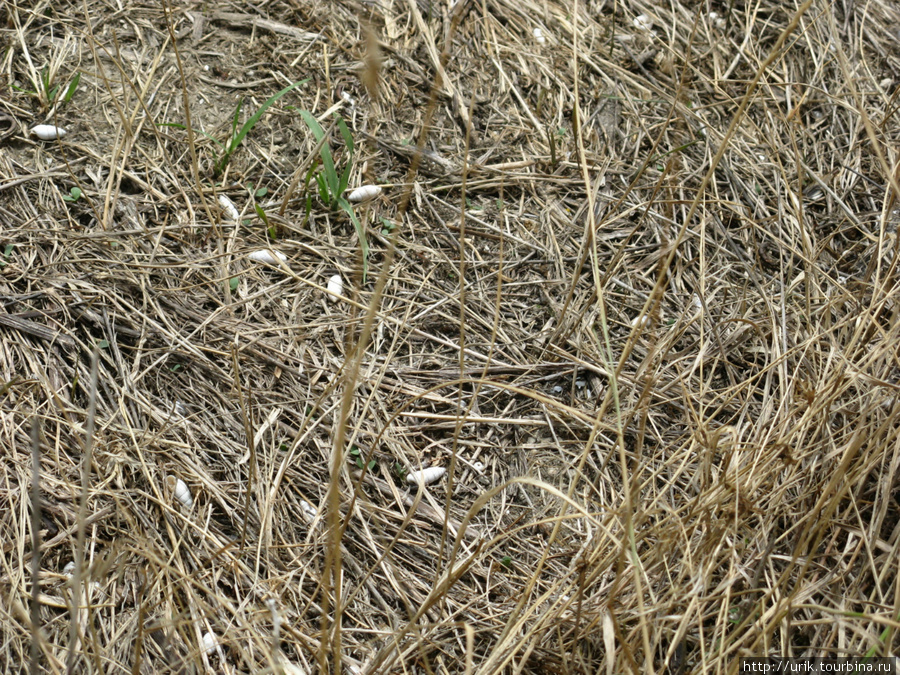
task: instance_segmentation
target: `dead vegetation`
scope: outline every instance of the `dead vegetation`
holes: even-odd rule
[[[898,483],[897,125],[900,11],[890,3],[606,2],[264,0],[259,3],[41,2],[3,5],[0,148],[0,542],[0,671],[126,673],[200,672],[503,673],[734,672],[742,655],[893,655],[900,610]],[[350,186],[383,185],[381,197],[355,208],[372,250],[364,283],[360,238],[346,211],[325,205],[305,172],[320,155],[300,109],[318,116],[340,168],[352,160]],[[279,90],[307,78],[268,109],[219,174],[215,170],[240,104],[238,127]],[[406,472],[444,466],[448,476],[418,492],[404,481]],[[40,529],[31,514],[32,447],[39,449]],[[67,129],[64,139],[44,142],[27,134],[39,122]],[[343,276],[346,299],[330,303],[324,287],[335,272]],[[286,254],[285,263],[253,263],[247,255],[265,248]],[[351,154],[332,123],[336,112],[345,119],[356,146]],[[41,537],[37,588],[32,583],[35,532]],[[175,479],[191,490],[190,506],[172,494]],[[241,212],[237,224],[219,206],[222,194]],[[73,613],[73,583],[87,596]]]

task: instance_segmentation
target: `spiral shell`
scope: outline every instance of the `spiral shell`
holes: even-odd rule
[[[419,471],[411,472],[407,474],[406,479],[409,484],[426,485],[437,481],[445,475],[446,471],[445,467],[432,467]]]
[[[337,302],[343,294],[343,282],[340,275],[336,274],[329,278],[327,285],[327,290],[329,294],[329,299],[333,302]]]
[[[375,185],[365,185],[355,189],[348,194],[347,199],[352,202],[361,202],[376,198],[382,191],[382,187]]]
[[[267,249],[251,252],[248,257],[252,261],[265,263],[273,265],[277,265],[277,260],[286,261],[287,259],[286,255],[278,251],[271,251]]]
[[[50,141],[63,138],[67,132],[65,129],[51,125],[45,125],[41,124],[34,127],[30,130],[30,134],[41,140]]]
[[[633,25],[639,30],[646,32],[650,32],[654,26],[652,18],[645,14],[639,14],[633,21]]]
[[[219,194],[218,197],[218,202],[220,206],[231,221],[237,222],[240,217],[240,213],[230,198],[223,194]]]
[[[184,481],[172,475],[166,476],[166,483],[168,487],[173,493],[176,499],[189,509],[193,505],[193,499],[190,490]]]
[[[218,646],[219,642],[217,636],[212,632],[206,632],[202,637],[202,647],[207,655],[212,655]]]
[[[300,505],[303,517],[310,525],[314,522],[317,515],[317,510],[305,500],[301,500]]]

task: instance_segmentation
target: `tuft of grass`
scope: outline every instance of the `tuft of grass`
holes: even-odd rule
[[[225,144],[223,153],[216,165],[216,173],[219,174],[224,171],[230,161],[232,155],[237,149],[247,135],[259,121],[267,109],[285,95],[302,84],[308,82],[308,78],[286,87],[265,101],[259,109],[241,126],[240,130],[237,129],[243,99],[237,104],[232,120],[232,133],[229,139]]]
[[[239,101],[232,116],[232,129],[229,138],[223,143],[207,132],[200,130],[193,130],[211,141],[220,149],[221,154],[214,167],[215,175],[220,175],[228,165],[234,153],[240,146],[245,138],[259,121],[268,108],[289,92],[308,81],[308,78],[289,85],[266,100],[254,114],[238,129],[240,115],[243,105],[243,98]],[[184,129],[188,129],[184,123],[163,122],[156,126]]]
[[[345,150],[345,164],[343,170],[339,173],[325,133],[318,121],[309,111],[300,110],[301,116],[321,146],[320,153],[322,169],[319,173],[315,173],[315,164],[309,168],[305,181],[307,191],[311,179],[314,175],[318,186],[320,199],[332,210],[340,209],[345,211],[353,224],[359,238],[362,256],[363,283],[366,283],[368,268],[369,247],[365,231],[352,206],[343,195],[347,188],[352,168],[354,148],[354,141],[347,125],[340,116],[336,116],[336,123],[344,142]],[[311,206],[308,195],[307,208],[307,217]]]

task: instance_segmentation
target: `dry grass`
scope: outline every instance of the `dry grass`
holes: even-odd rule
[[[38,0],[2,8],[0,195],[0,542],[0,671],[125,673],[202,672],[501,673],[734,672],[741,655],[894,655],[900,618],[898,474],[897,156],[900,10],[890,3],[675,3],[499,0],[263,1],[259,3]],[[381,198],[358,209],[372,249],[368,279],[362,285],[360,242],[347,214],[305,197],[303,165],[316,144],[298,110],[311,110],[327,127],[338,110],[357,143],[350,185],[385,185]],[[213,169],[241,96],[243,121],[274,93],[305,77],[310,80],[273,104],[218,177]],[[32,512],[32,425],[39,420],[40,529]],[[444,466],[449,476],[419,492],[402,480],[405,471]],[[27,137],[36,123],[57,124],[70,132],[60,143]],[[262,247],[284,252],[286,263],[267,267],[246,257]],[[343,275],[347,299],[332,304],[323,288],[334,273]],[[190,507],[175,500],[166,476],[183,479],[194,497]],[[217,195],[227,194],[242,213],[240,225],[223,215]],[[329,138],[341,164],[349,159],[334,128]],[[261,206],[277,239],[270,238],[253,205]],[[75,584],[90,598],[72,612]],[[208,630],[219,636],[216,650],[201,648]],[[652,19],[652,33],[633,23],[642,12]],[[70,101],[63,98],[76,73],[83,75]]]

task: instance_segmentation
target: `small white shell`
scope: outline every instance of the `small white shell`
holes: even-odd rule
[[[310,524],[312,524],[317,516],[317,510],[304,500],[301,500],[300,505],[303,517]]]
[[[631,322],[631,328],[638,327],[644,328],[648,326],[650,322],[650,317],[646,315],[642,315],[634,318]]]
[[[71,577],[74,575],[75,567],[76,566],[75,561],[70,561],[64,566],[63,572],[66,576]]]
[[[49,141],[64,137],[67,133],[65,129],[51,125],[42,125],[44,124],[33,127],[30,131],[31,135],[35,136],[41,140]]]
[[[644,14],[639,14],[633,21],[633,25],[638,29],[643,31],[648,32],[653,28],[653,21],[648,15]]]
[[[382,189],[380,186],[374,185],[365,185],[355,189],[348,194],[347,199],[352,202],[362,202],[376,197],[381,193]]]
[[[710,11],[708,17],[709,19],[717,28],[722,29],[725,27],[726,23],[725,19],[720,17],[718,13],[714,11]]]
[[[333,302],[337,302],[343,294],[343,282],[340,275],[336,274],[329,278],[327,285],[327,290],[329,294],[329,299]]]
[[[270,250],[264,249],[262,250],[255,251],[249,254],[249,259],[258,262],[267,263],[273,265],[277,265],[277,260],[286,261],[287,259],[286,255],[278,251],[270,252]]]
[[[350,95],[348,92],[342,91],[340,95],[343,100],[351,107],[354,107],[356,103],[354,99]]]
[[[474,470],[478,472],[482,472],[483,471],[485,467],[483,463],[479,461],[477,461],[472,464]]]
[[[172,475],[166,476],[166,482],[168,487],[174,494],[175,498],[185,506],[189,508],[193,505],[193,499],[190,490],[184,481]]]
[[[220,194],[218,197],[218,203],[230,220],[237,222],[240,218],[240,214],[234,203],[225,194]]]
[[[217,636],[211,632],[207,632],[202,637],[202,647],[206,653],[206,654],[211,655],[215,652],[219,644]]]
[[[409,484],[417,484],[426,485],[437,481],[445,475],[446,471],[445,467],[431,467],[420,471],[411,472],[407,474],[406,479]]]
[[[533,34],[536,40],[540,44],[545,44],[546,40],[542,32],[541,28],[537,27],[533,29]]]

